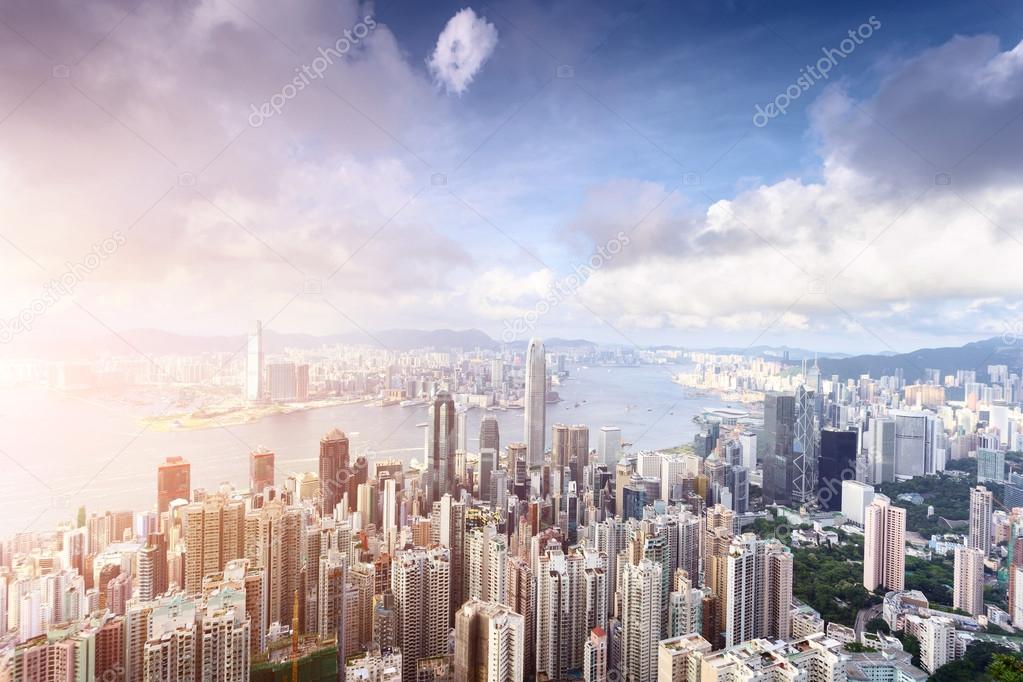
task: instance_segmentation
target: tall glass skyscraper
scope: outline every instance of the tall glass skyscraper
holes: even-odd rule
[[[545,416],[546,383],[545,350],[543,343],[539,338],[534,338],[529,342],[526,359],[525,393],[523,398],[524,414],[524,440],[526,444],[527,463],[530,468],[542,466],[545,452],[546,421]]]

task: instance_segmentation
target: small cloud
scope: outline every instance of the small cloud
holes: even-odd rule
[[[436,81],[449,91],[459,95],[463,93],[490,56],[497,45],[498,35],[496,28],[484,18],[477,15],[472,8],[467,7],[456,13],[448,22],[438,38],[435,50],[427,61],[428,66]]]

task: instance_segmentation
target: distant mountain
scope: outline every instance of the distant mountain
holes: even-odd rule
[[[804,359],[812,360],[815,356],[819,358],[846,358],[853,357],[849,354],[814,351],[802,348],[785,346],[771,346],[762,345],[749,347],[719,347],[704,349],[706,352],[732,355],[761,356],[777,358],[783,358],[787,356],[790,361],[800,362]]]
[[[955,347],[925,348],[902,354],[876,354],[837,358],[822,358],[818,363],[824,377],[837,374],[843,379],[853,378],[866,374],[876,378],[883,375],[893,375],[896,369],[902,369],[906,381],[913,382],[923,377],[923,370],[928,368],[939,369],[942,375],[952,374],[958,369],[975,370],[980,381],[986,380],[988,365],[1008,365],[1010,369],[1018,371],[1023,365],[1023,339],[1018,343],[1007,343],[1000,336]]]

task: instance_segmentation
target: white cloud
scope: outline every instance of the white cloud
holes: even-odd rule
[[[466,7],[453,16],[439,35],[435,49],[427,63],[436,80],[449,91],[460,95],[464,92],[495,49],[498,41],[497,29],[483,17],[478,16],[471,7]]]

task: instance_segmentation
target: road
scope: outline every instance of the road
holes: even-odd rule
[[[854,628],[858,637],[863,632],[866,625],[872,619],[881,616],[883,606],[879,604],[859,611],[856,616]]]

